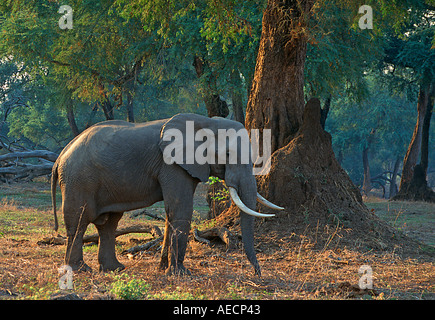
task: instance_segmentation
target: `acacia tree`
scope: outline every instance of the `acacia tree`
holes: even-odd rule
[[[115,0],[108,0],[93,2],[72,1],[68,3],[74,10],[72,29],[60,29],[57,23],[61,16],[58,12],[59,4],[52,1],[39,2],[35,1],[26,2],[22,1],[0,1],[1,55],[14,57],[15,61],[22,61],[36,73],[45,74],[49,72],[52,78],[58,80],[58,85],[72,97],[63,105],[67,110],[68,119],[74,134],[78,133],[74,121],[75,100],[85,101],[92,105],[98,102],[102,109],[107,120],[112,120],[115,108],[123,104],[123,96],[125,96],[127,120],[134,121],[133,101],[135,84],[145,59],[157,52],[161,43],[154,38],[155,33],[145,31],[141,23],[136,19],[124,19],[115,9]]]

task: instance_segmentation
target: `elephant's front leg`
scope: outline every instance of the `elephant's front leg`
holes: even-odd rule
[[[188,237],[190,229],[190,225],[191,221],[190,220],[177,220],[169,222],[169,229],[170,229],[167,241],[167,256],[168,266],[166,270],[166,275],[170,275],[174,274],[179,275],[189,275],[191,274],[189,270],[183,265],[186,250],[187,248]]]
[[[189,275],[190,271],[184,267],[183,263],[187,246],[190,227],[193,211],[193,196],[197,182],[190,179],[186,179],[181,182],[176,184],[172,183],[168,184],[165,189],[162,184],[163,193],[165,204],[166,216],[167,214],[164,241],[162,249],[162,256],[160,264],[160,269],[166,269],[166,275],[177,274],[185,274]]]

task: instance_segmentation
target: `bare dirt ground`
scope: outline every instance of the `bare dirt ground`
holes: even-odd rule
[[[210,246],[191,240],[186,254],[185,265],[192,271],[192,276],[180,277],[166,277],[157,267],[161,256],[157,246],[132,257],[120,254],[128,248],[151,239],[150,234],[130,234],[118,237],[117,253],[119,259],[127,268],[121,272],[98,273],[97,245],[89,245],[84,247],[84,259],[95,271],[73,275],[73,290],[60,290],[58,268],[63,265],[65,245],[37,245],[42,238],[56,235],[52,232],[53,220],[48,183],[39,182],[6,186],[0,186],[0,299],[51,299],[68,294],[81,299],[309,299],[435,299],[434,234],[434,205],[422,203],[390,203],[376,199],[369,199],[366,205],[380,217],[409,236],[424,243],[422,247],[427,254],[404,258],[399,256],[394,250],[382,252],[344,247],[327,242],[320,249],[307,237],[302,234],[279,235],[272,233],[256,235],[256,247],[259,261],[262,268],[262,278],[256,277],[241,248],[227,251],[224,244],[216,241]],[[209,210],[204,198],[204,189],[199,188],[196,199],[193,227],[203,230],[213,226],[213,222],[199,219]],[[120,227],[150,222],[163,230],[164,223],[142,215],[125,214],[120,223]],[[372,272],[373,290],[361,290],[358,285],[361,275],[357,272],[362,266],[369,266]],[[160,215],[164,213],[163,204],[159,203],[146,210],[151,213]],[[335,229],[318,231],[325,237],[331,240],[339,235]],[[59,213],[60,234],[65,235],[62,213]],[[96,232],[95,227],[89,226],[87,234]]]

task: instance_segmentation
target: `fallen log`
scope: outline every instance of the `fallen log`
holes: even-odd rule
[[[133,255],[139,252],[148,250],[153,247],[159,244],[163,241],[163,236],[161,236],[144,244],[135,246],[129,249],[123,251],[121,254],[131,254]]]
[[[0,174],[13,174],[17,175],[25,173],[34,173],[47,174],[51,173],[52,168],[53,164],[48,164],[46,163],[38,165],[29,164],[21,163],[16,163],[18,164],[11,165],[4,167],[0,167]]]
[[[159,215],[148,212],[147,209],[144,209],[138,212],[135,212],[130,216],[134,218],[141,216],[141,215],[145,215],[150,217],[156,220],[165,221],[165,218],[163,218],[160,216]]]
[[[9,150],[13,152],[1,155],[0,156],[0,181],[5,182],[9,179],[15,181],[24,180],[29,181],[36,177],[47,175],[51,173],[52,167],[58,156],[58,154],[47,150],[19,151],[15,150]],[[20,161],[23,159],[28,159],[31,158],[36,158],[41,164],[32,164]]]
[[[47,150],[32,150],[34,151],[13,152],[2,155],[0,155],[0,161],[1,161],[20,158],[20,159],[29,158],[40,158],[53,162],[55,162],[58,156],[58,154]]]
[[[4,167],[0,167],[0,177],[2,182],[7,182],[8,178],[13,181],[17,181],[22,180],[29,181],[36,177],[47,175],[51,173],[53,164],[51,163],[45,163],[38,165],[27,164],[21,163],[15,163]]]
[[[131,233],[149,233],[154,237],[158,237],[162,236],[162,234],[161,230],[157,226],[149,225],[135,225],[115,230],[115,238],[119,236]],[[99,237],[98,233],[86,236],[83,237],[83,242],[85,243],[89,243],[93,242],[98,243]]]
[[[150,225],[133,225],[125,228],[121,228],[115,231],[115,238],[119,236],[131,233],[150,233],[154,237],[162,237],[162,233],[160,229],[156,226]],[[67,239],[60,235],[52,237],[46,237],[36,243],[39,245],[64,245],[67,243]],[[99,238],[98,234],[91,234],[93,235],[83,236],[83,243],[98,243]]]
[[[60,235],[56,235],[58,236],[48,237],[46,237],[38,241],[37,240],[37,245],[66,245],[67,241],[68,240],[64,237]]]
[[[195,239],[199,242],[207,244],[209,246],[211,246],[211,241],[219,239],[226,244],[227,250],[234,249],[238,241],[236,236],[231,233],[226,227],[222,227],[220,228],[213,228],[203,231],[199,231],[196,229],[194,229],[193,234]]]

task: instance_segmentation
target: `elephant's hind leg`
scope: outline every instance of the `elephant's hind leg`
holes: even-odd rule
[[[85,205],[79,208],[71,207],[64,202],[63,208],[64,218],[66,228],[67,236],[67,247],[65,257],[65,264],[70,266],[73,271],[91,271],[92,269],[84,262],[83,257],[83,236],[86,230],[89,223],[87,217],[87,210]]]
[[[104,223],[100,224],[94,222],[98,231],[99,236],[99,240],[98,259],[100,266],[99,270],[105,272],[107,271],[124,270],[124,265],[119,262],[116,257],[115,248],[115,232],[119,221],[124,213],[106,213],[108,219]]]

